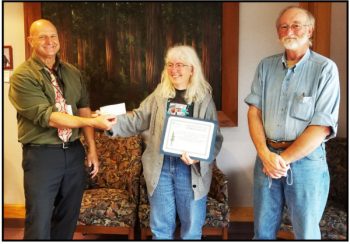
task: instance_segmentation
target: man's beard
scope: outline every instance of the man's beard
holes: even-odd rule
[[[306,33],[300,37],[295,36],[291,37],[292,36],[286,36],[280,39],[281,44],[288,50],[295,50],[301,47],[307,43],[309,42],[309,40]]]

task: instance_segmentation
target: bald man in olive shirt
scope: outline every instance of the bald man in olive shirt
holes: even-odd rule
[[[87,162],[89,167],[93,166],[92,178],[97,174],[99,164],[94,139],[94,128],[108,130],[116,122],[114,116],[100,116],[92,118],[89,106],[89,98],[85,83],[79,71],[73,66],[60,60],[57,54],[60,47],[57,31],[52,23],[43,19],[35,21],[31,26],[28,40],[33,50],[32,56],[17,68],[10,79],[9,99],[17,111],[18,131],[18,140],[23,146],[23,161],[26,214],[24,239],[29,240],[46,239],[61,240],[72,239],[79,213],[84,188],[85,178],[84,162],[85,158],[85,151],[79,139],[81,127],[88,145]]]

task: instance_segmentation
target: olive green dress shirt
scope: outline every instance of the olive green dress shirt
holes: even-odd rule
[[[17,111],[18,131],[18,141],[24,144],[30,143],[41,144],[58,144],[63,143],[57,134],[57,128],[49,127],[49,119],[52,112],[58,111],[55,105],[55,96],[53,87],[48,73],[44,70],[45,65],[40,59],[34,55],[18,67],[10,78],[9,99]],[[89,107],[89,98],[86,86],[78,69],[72,65],[62,61],[57,56],[54,69],[61,84],[63,92],[67,105],[71,105],[73,114],[77,116],[79,108]],[[79,138],[79,129],[73,129],[70,141],[73,141]]]

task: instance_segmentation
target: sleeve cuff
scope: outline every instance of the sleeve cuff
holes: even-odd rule
[[[45,128],[49,128],[50,127],[49,122],[50,124],[50,119],[52,112],[57,112],[57,108],[54,106],[52,106],[48,108],[45,113],[41,121],[39,120],[40,125]],[[40,117],[41,116],[37,117],[40,118]]]
[[[105,131],[105,134],[108,136],[113,136],[113,130],[112,129],[110,130]]]
[[[250,94],[246,97],[244,101],[245,101],[245,103],[249,105],[253,105],[259,109],[261,110],[261,99],[260,97],[256,95],[251,93],[252,94]]]
[[[310,123],[310,125],[315,125],[326,126],[331,127],[331,134],[328,136],[327,136],[326,140],[328,140],[336,136],[338,124],[336,120],[332,117],[332,115],[320,112],[316,112],[313,117]]]

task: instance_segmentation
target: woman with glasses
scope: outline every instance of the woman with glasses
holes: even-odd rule
[[[151,94],[130,114],[121,115],[117,117],[117,123],[108,133],[112,136],[129,136],[143,132],[146,148],[142,156],[143,167],[150,203],[150,226],[154,239],[173,239],[176,226],[176,215],[178,214],[181,225],[181,230],[180,234],[182,239],[201,239],[202,227],[205,223],[207,195],[210,187],[212,172],[212,162],[193,160],[186,151],[179,157],[161,154],[160,149],[162,134],[166,115],[173,115],[190,117],[213,121],[217,121],[217,112],[211,94],[211,87],[204,77],[199,59],[194,49],[189,46],[175,46],[168,50],[165,59],[165,64],[162,74],[160,83],[152,94]],[[221,148],[223,138],[218,127],[216,134],[214,154],[215,159]]]

